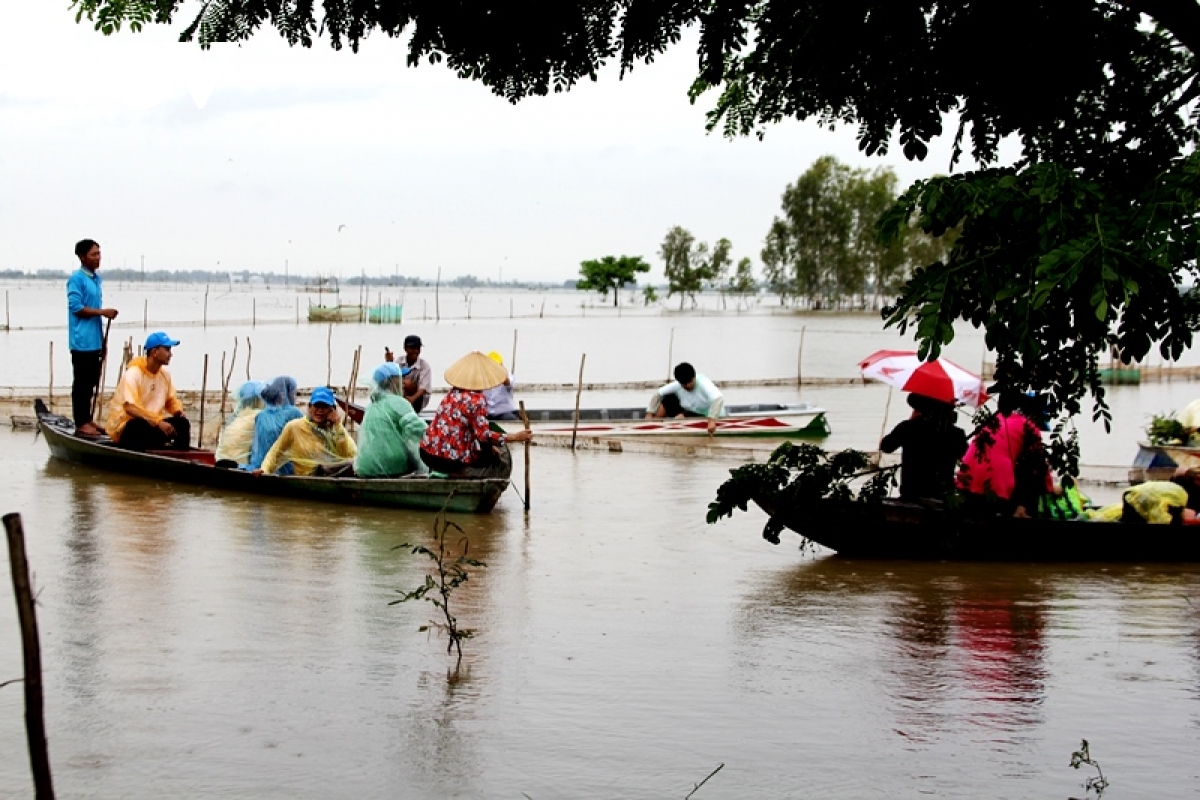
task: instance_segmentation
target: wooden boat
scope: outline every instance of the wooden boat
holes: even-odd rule
[[[1200,528],[1188,526],[1115,523],[983,516],[893,500],[874,503],[821,500],[802,508],[772,510],[769,502],[754,500],[788,529],[845,557],[881,559],[1038,562],[1200,562]]]
[[[215,467],[213,450],[137,452],[120,448],[106,438],[86,438],[75,436],[73,423],[67,418],[50,413],[40,399],[35,404],[39,427],[47,442],[52,456],[63,461],[125,473],[220,489],[319,501],[402,508],[475,513],[490,513],[509,484],[508,479],[448,479],[421,477],[378,479],[262,475],[257,477],[243,470]]]
[[[716,421],[715,436],[762,437],[804,437],[821,438],[829,435],[830,429],[824,409],[807,403],[795,404],[762,404],[726,406],[726,416]],[[580,409],[578,431],[580,436],[708,436],[707,419],[697,417],[681,418],[645,419],[645,407]],[[574,409],[550,409],[527,411],[531,423],[538,423],[536,432],[548,434],[569,434],[573,431]]]
[[[348,322],[360,322],[364,317],[364,307],[360,305],[351,305],[341,304],[334,306],[315,305],[310,303],[308,310],[308,321],[319,323]]]
[[[830,432],[824,409],[805,403],[801,404],[766,404],[726,406],[728,416],[717,421],[716,436],[801,437],[827,437]],[[707,420],[703,418],[661,419],[645,420],[645,408],[594,408],[580,410],[579,436],[639,435],[707,436]],[[531,423],[538,423],[535,432],[555,435],[572,433],[574,409],[527,410]],[[359,405],[347,402],[339,398],[338,403],[349,419],[361,424],[365,408]],[[426,420],[432,418],[433,408],[421,413]]]
[[[1160,480],[1169,479],[1178,467],[1192,468],[1200,467],[1200,448],[1177,445],[1155,445],[1139,441],[1139,451],[1134,460],[1133,466],[1130,471],[1130,477],[1133,482],[1140,482],[1144,480]]]

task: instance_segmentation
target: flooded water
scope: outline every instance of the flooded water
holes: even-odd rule
[[[396,545],[431,540],[433,515],[228,495],[57,463],[32,433],[0,428],[0,459],[7,474],[1,512],[21,511],[38,591],[51,762],[61,797],[447,798],[683,797],[720,764],[725,765],[694,797],[1081,797],[1088,772],[1069,769],[1070,755],[1085,737],[1112,784],[1105,799],[1196,795],[1200,735],[1200,566],[1071,566],[874,563],[800,554],[793,535],[777,547],[762,541],[760,512],[705,526],[703,512],[732,463],[648,455],[533,449],[531,515],[511,489],[488,517],[456,516],[474,557],[486,562],[452,600],[463,625],[477,629],[454,681],[445,641],[416,631],[435,611],[426,604],[387,604],[423,580],[427,564]],[[572,382],[584,351],[592,381],[650,380],[666,372],[672,328],[674,360],[689,359],[720,380],[794,375],[802,326],[805,375],[853,375],[856,358],[900,341],[862,317],[645,315],[461,320],[401,327],[335,326],[336,369],[348,374],[351,349],[397,346],[403,332],[421,332],[436,373],[468,348],[510,350],[513,327],[520,329],[517,375],[531,382]],[[185,387],[200,384],[193,353],[214,352],[234,336],[252,336],[256,375],[289,371],[310,385],[324,379],[326,327],[278,323],[183,328],[174,369]],[[829,408],[833,446],[874,447],[888,398],[881,386],[731,389],[730,400],[803,399]],[[1128,464],[1145,414],[1180,407],[1200,392],[1196,384],[1152,384],[1111,394],[1119,430],[1108,438],[1084,424],[1084,463]],[[20,684],[0,688],[0,798],[31,795]],[[42,385],[47,340],[66,333],[50,328],[0,334],[0,352],[14,386]],[[0,580],[0,683],[21,675],[19,636],[10,584]],[[980,340],[967,331],[954,345],[963,364],[980,361]],[[641,402],[640,393],[595,395],[601,401]],[[897,420],[904,409],[897,393],[887,414]]]

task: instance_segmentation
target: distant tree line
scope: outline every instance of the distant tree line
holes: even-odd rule
[[[681,309],[703,291],[718,291],[723,302],[732,297],[739,307],[763,287],[778,296],[782,304],[815,309],[879,308],[898,294],[916,267],[945,260],[959,232],[955,228],[936,238],[927,235],[914,225],[907,226],[901,236],[884,245],[879,235],[879,220],[897,201],[897,177],[889,167],[872,170],[850,168],[829,155],[819,159],[793,184],[787,185],[781,200],[781,214],[770,224],[761,253],[762,282],[755,278],[752,260],[745,256],[734,264],[731,240],[722,237],[713,244],[701,242],[687,229],[676,225],[668,231],[658,251],[667,281],[667,298],[678,295]],[[640,256],[608,257],[582,262],[577,289],[613,293],[615,306],[618,288],[636,281],[635,273],[650,270]],[[647,286],[646,299],[652,302],[653,288]]]

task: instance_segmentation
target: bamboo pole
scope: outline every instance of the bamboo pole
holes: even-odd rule
[[[246,376],[247,381],[251,380],[251,369],[252,349],[252,345],[250,337],[246,336],[247,346]]]
[[[516,370],[516,363],[517,347],[518,333],[517,329],[514,328],[512,354],[509,369],[510,374],[515,374]]]
[[[524,509],[527,514],[530,510],[530,463],[531,441],[527,439],[524,443],[524,483],[525,487],[524,496]],[[530,423],[526,411],[524,402],[522,399],[519,403],[519,410],[525,431],[530,431]]]
[[[256,327],[256,298],[252,298],[252,328]]]
[[[102,408],[102,401],[106,377],[107,365],[108,341],[111,323],[111,318],[106,319],[104,333],[102,339],[101,362],[101,370],[98,383],[93,394],[91,408],[91,417],[94,420],[99,408]]]
[[[438,268],[437,280],[435,284],[435,321],[440,323],[440,283],[441,267]]]
[[[573,419],[573,424],[571,446],[572,451],[575,450],[579,417],[580,401],[583,383],[584,366],[586,359],[586,352],[581,356],[581,362],[579,374]]]
[[[347,386],[347,404],[354,403],[357,389],[357,382],[361,356],[362,346],[359,344],[352,358],[352,365],[350,377]],[[349,416],[349,409],[347,409],[347,419],[352,426],[353,423]]]
[[[148,330],[148,297],[144,301],[143,320],[143,324],[144,330]]]
[[[203,434],[204,434],[208,368],[209,360],[209,355],[205,353],[203,361],[202,388],[200,398],[199,421],[199,430],[197,440],[197,447],[202,448],[204,443]]]
[[[673,342],[675,330],[673,326],[670,331],[670,336],[668,352],[668,361],[667,380],[669,383],[672,379],[673,373]]]
[[[886,434],[891,403],[892,399],[893,387],[889,386],[887,398],[879,438],[880,444]],[[881,447],[877,451],[875,460],[877,465],[881,462],[883,453]]]
[[[295,299],[295,321],[298,326],[300,321],[299,306],[299,299],[298,295]]]
[[[54,407],[53,386],[54,381],[53,366],[53,341],[50,341],[49,346],[49,374],[48,397],[48,406],[52,412]]]
[[[203,302],[203,318],[202,325],[205,330],[207,327],[208,295],[209,295],[209,286],[206,284]]]
[[[10,308],[9,301],[9,292],[7,289],[5,295],[6,303],[5,301],[6,320],[5,327],[6,331],[11,330]]]
[[[805,335],[806,330],[806,326],[802,326],[800,340],[798,349],[797,366],[797,387],[798,389],[802,387],[802,359]]]
[[[228,395],[228,390],[232,375],[236,365],[236,360],[238,345],[238,340],[235,336],[233,352],[230,360],[227,373],[224,370],[224,350],[222,361],[223,374],[221,375],[222,381],[222,392],[219,413],[218,436],[219,437],[225,423],[226,411],[226,402]]]
[[[4,514],[3,521],[7,536],[11,575],[21,631],[24,669],[25,719],[29,753],[37,800],[53,800],[54,794],[45,727],[40,648],[35,603],[25,549],[24,535],[20,514]]]
[[[329,324],[327,336],[327,379],[325,383],[326,387],[331,385],[332,362],[332,347],[331,343],[333,326]]]

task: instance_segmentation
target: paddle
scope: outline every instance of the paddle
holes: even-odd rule
[[[107,317],[102,340],[101,359],[97,377],[97,382],[93,390],[93,397],[91,407],[91,417],[94,419],[97,413],[101,393],[104,381],[104,370],[106,366],[107,358],[107,348],[110,328],[112,319]]]

